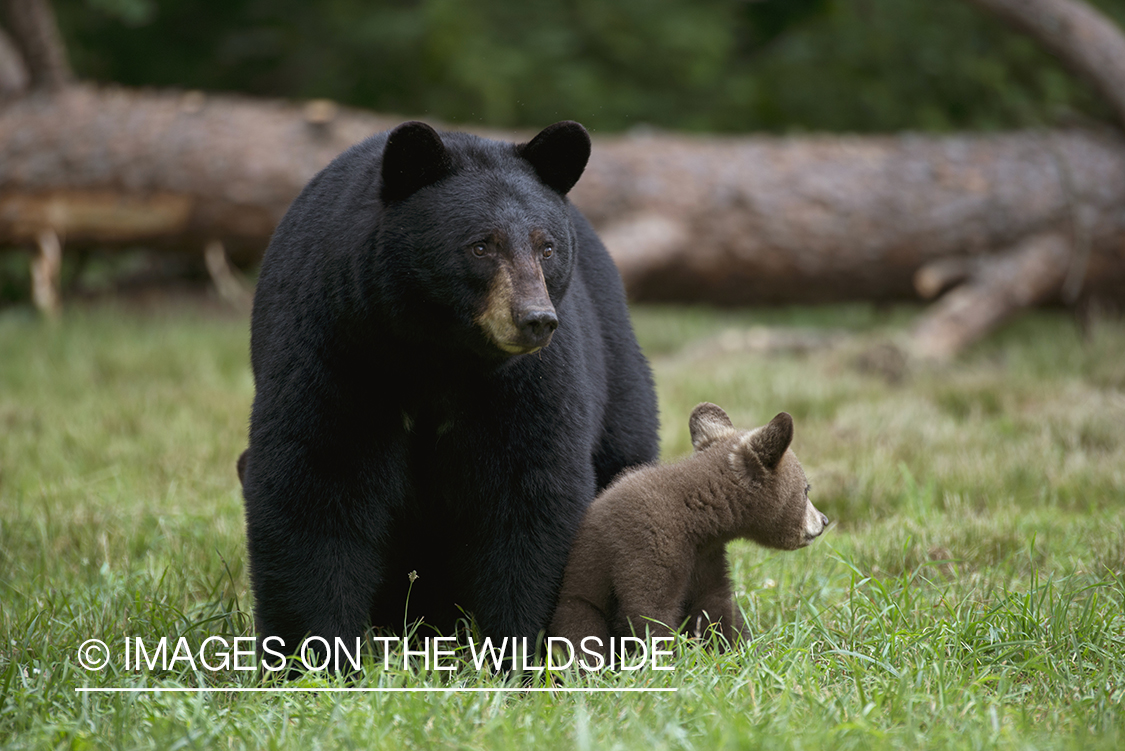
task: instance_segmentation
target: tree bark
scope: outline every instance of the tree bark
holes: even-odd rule
[[[1056,233],[1045,233],[1025,239],[1008,251],[997,254],[977,266],[968,282],[944,296],[914,330],[913,345],[915,354],[928,359],[946,360],[990,331],[1015,312],[1040,302],[1057,292],[1065,277],[1071,261],[1071,245],[1067,237]]]
[[[29,86],[29,76],[21,54],[12,39],[4,30],[0,27],[0,101],[22,95]]]
[[[1029,36],[1060,59],[1062,63],[1094,85],[1115,110],[1120,123],[1125,124],[1125,38],[1115,23],[1089,4],[1076,0],[968,0],[973,4],[990,13]]]
[[[59,289],[59,276],[61,271],[62,251],[61,243],[56,233],[49,229],[44,229],[37,238],[37,254],[32,263],[32,294],[34,303],[38,309],[50,316],[57,315],[60,309]]]
[[[73,76],[67,57],[66,50],[57,26],[53,9],[48,0],[3,0],[3,9],[6,22],[14,37],[14,42],[21,54],[29,76],[31,89],[57,90],[72,82]]]
[[[921,268],[914,280],[922,296],[931,296],[960,278],[968,278],[967,284],[952,291],[928,311],[916,328],[913,346],[915,352],[929,358],[947,359],[1023,308],[1060,295],[1066,303],[1076,302],[1084,288],[1118,275],[1122,263],[1121,242],[1098,233],[1097,210],[1081,197],[1080,178],[1067,161],[1059,160],[1060,182],[1069,203],[1069,220],[1056,222],[1054,234],[1029,235],[1013,250],[976,264],[967,264],[961,259],[942,259]],[[1076,73],[1090,81],[1114,109],[1120,124],[1125,124],[1125,38],[1118,27],[1096,9],[1078,0],[969,0],[1039,42]],[[1125,297],[1113,282],[1109,291],[1119,305]]]
[[[694,139],[666,136],[602,139],[573,197],[600,228],[632,294],[636,299],[744,304],[914,298],[914,273],[934,261],[954,259],[965,265],[1049,228],[1080,228],[1090,252],[1081,280],[1084,291],[1118,295],[1125,287],[1125,140],[1115,134],[1072,131],[978,136],[835,137]]]
[[[221,240],[234,260],[245,263],[259,257],[281,215],[306,182],[340,152],[370,134],[394,126],[399,120],[356,111],[338,110],[322,102],[299,104],[188,92],[144,91],[76,85],[50,95],[33,94],[11,102],[0,110],[0,244],[31,244],[43,228],[55,229],[69,248],[144,244],[199,253],[212,240]]]

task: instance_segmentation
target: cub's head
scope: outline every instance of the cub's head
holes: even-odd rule
[[[407,330],[398,332],[420,342],[448,346],[452,341],[488,357],[502,358],[535,352],[547,346],[561,323],[556,308],[567,288],[575,267],[577,238],[566,195],[584,171],[590,152],[590,136],[579,123],[563,122],[547,127],[526,144],[502,143],[462,133],[439,133],[424,123],[410,121],[387,134],[380,169],[380,198],[383,212],[377,248],[380,278],[387,280],[385,297],[393,298],[394,318]]]
[[[695,451],[720,451],[725,454],[727,465],[736,477],[741,496],[728,501],[741,519],[739,534],[765,546],[790,550],[808,545],[820,535],[829,523],[828,518],[814,507],[808,496],[809,486],[800,463],[789,447],[793,437],[793,421],[789,413],[781,412],[766,426],[750,431],[736,430],[725,411],[713,404],[703,402],[694,409],[689,422],[692,441]]]

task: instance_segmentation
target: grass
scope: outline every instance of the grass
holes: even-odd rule
[[[1118,748],[1125,744],[1125,364],[1125,321],[1099,318],[1084,339],[1062,313],[1029,315],[945,369],[880,363],[887,342],[900,335],[916,311],[862,306],[721,313],[700,309],[642,308],[635,311],[636,328],[657,372],[666,458],[688,452],[687,414],[698,400],[715,401],[741,426],[760,425],[784,408],[797,420],[795,448],[810,477],[814,500],[836,523],[818,544],[796,553],[777,553],[734,542],[730,552],[739,599],[755,637],[743,650],[723,653],[680,643],[672,671],[550,676],[538,685],[678,688],[677,693],[159,694],[79,695],[82,686],[256,686],[252,672],[126,671],[119,657],[124,636],[186,638],[195,647],[211,635],[244,636],[252,629],[235,458],[242,448],[253,389],[247,363],[247,321],[194,308],[150,313],[103,305],[70,311],[54,325],[11,310],[0,315],[0,744],[7,748],[504,748]],[[811,352],[758,353],[697,346],[698,340],[757,324],[849,331],[837,346]],[[369,661],[357,686],[502,686],[503,677],[478,673],[465,658],[452,674],[391,670]],[[94,673],[78,665],[78,646],[88,638],[103,638],[115,652],[110,667]],[[340,685],[327,678],[306,677],[300,685]]]

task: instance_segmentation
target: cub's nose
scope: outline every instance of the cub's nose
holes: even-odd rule
[[[809,544],[816,538],[821,535],[828,525],[829,521],[828,517],[814,507],[810,501],[806,501],[805,527],[804,534],[805,544]]]
[[[548,344],[553,333],[558,328],[558,319],[554,310],[538,308],[530,310],[524,313],[516,323],[517,327],[524,342],[533,347],[543,347]]]

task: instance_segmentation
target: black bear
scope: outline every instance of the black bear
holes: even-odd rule
[[[280,222],[263,261],[252,313],[251,356],[256,388],[247,449],[239,461],[245,501],[248,549],[258,637],[279,636],[270,649],[293,652],[307,635],[354,640],[368,624],[395,632],[419,618],[448,635],[469,612],[485,634],[534,638],[549,622],[572,540],[587,505],[621,470],[657,458],[657,412],[650,370],[635,340],[617,270],[587,221],[565,198],[590,158],[590,136],[577,122],[557,122],[521,146],[409,123],[366,140],[343,153],[309,183]]]
[[[769,547],[790,551],[811,544],[830,522],[808,499],[809,486],[800,463],[790,448],[794,429],[790,414],[782,412],[764,427],[749,431],[735,429],[726,413],[715,404],[703,403],[694,408],[689,424],[695,454],[675,464],[648,466],[622,475],[590,505],[576,538],[565,572],[557,608],[549,628],[551,635],[568,639],[573,649],[605,655],[609,638],[649,632],[664,636],[684,625],[698,632],[712,624],[731,643],[744,627],[732,596],[725,547],[731,539],[747,538]]]

